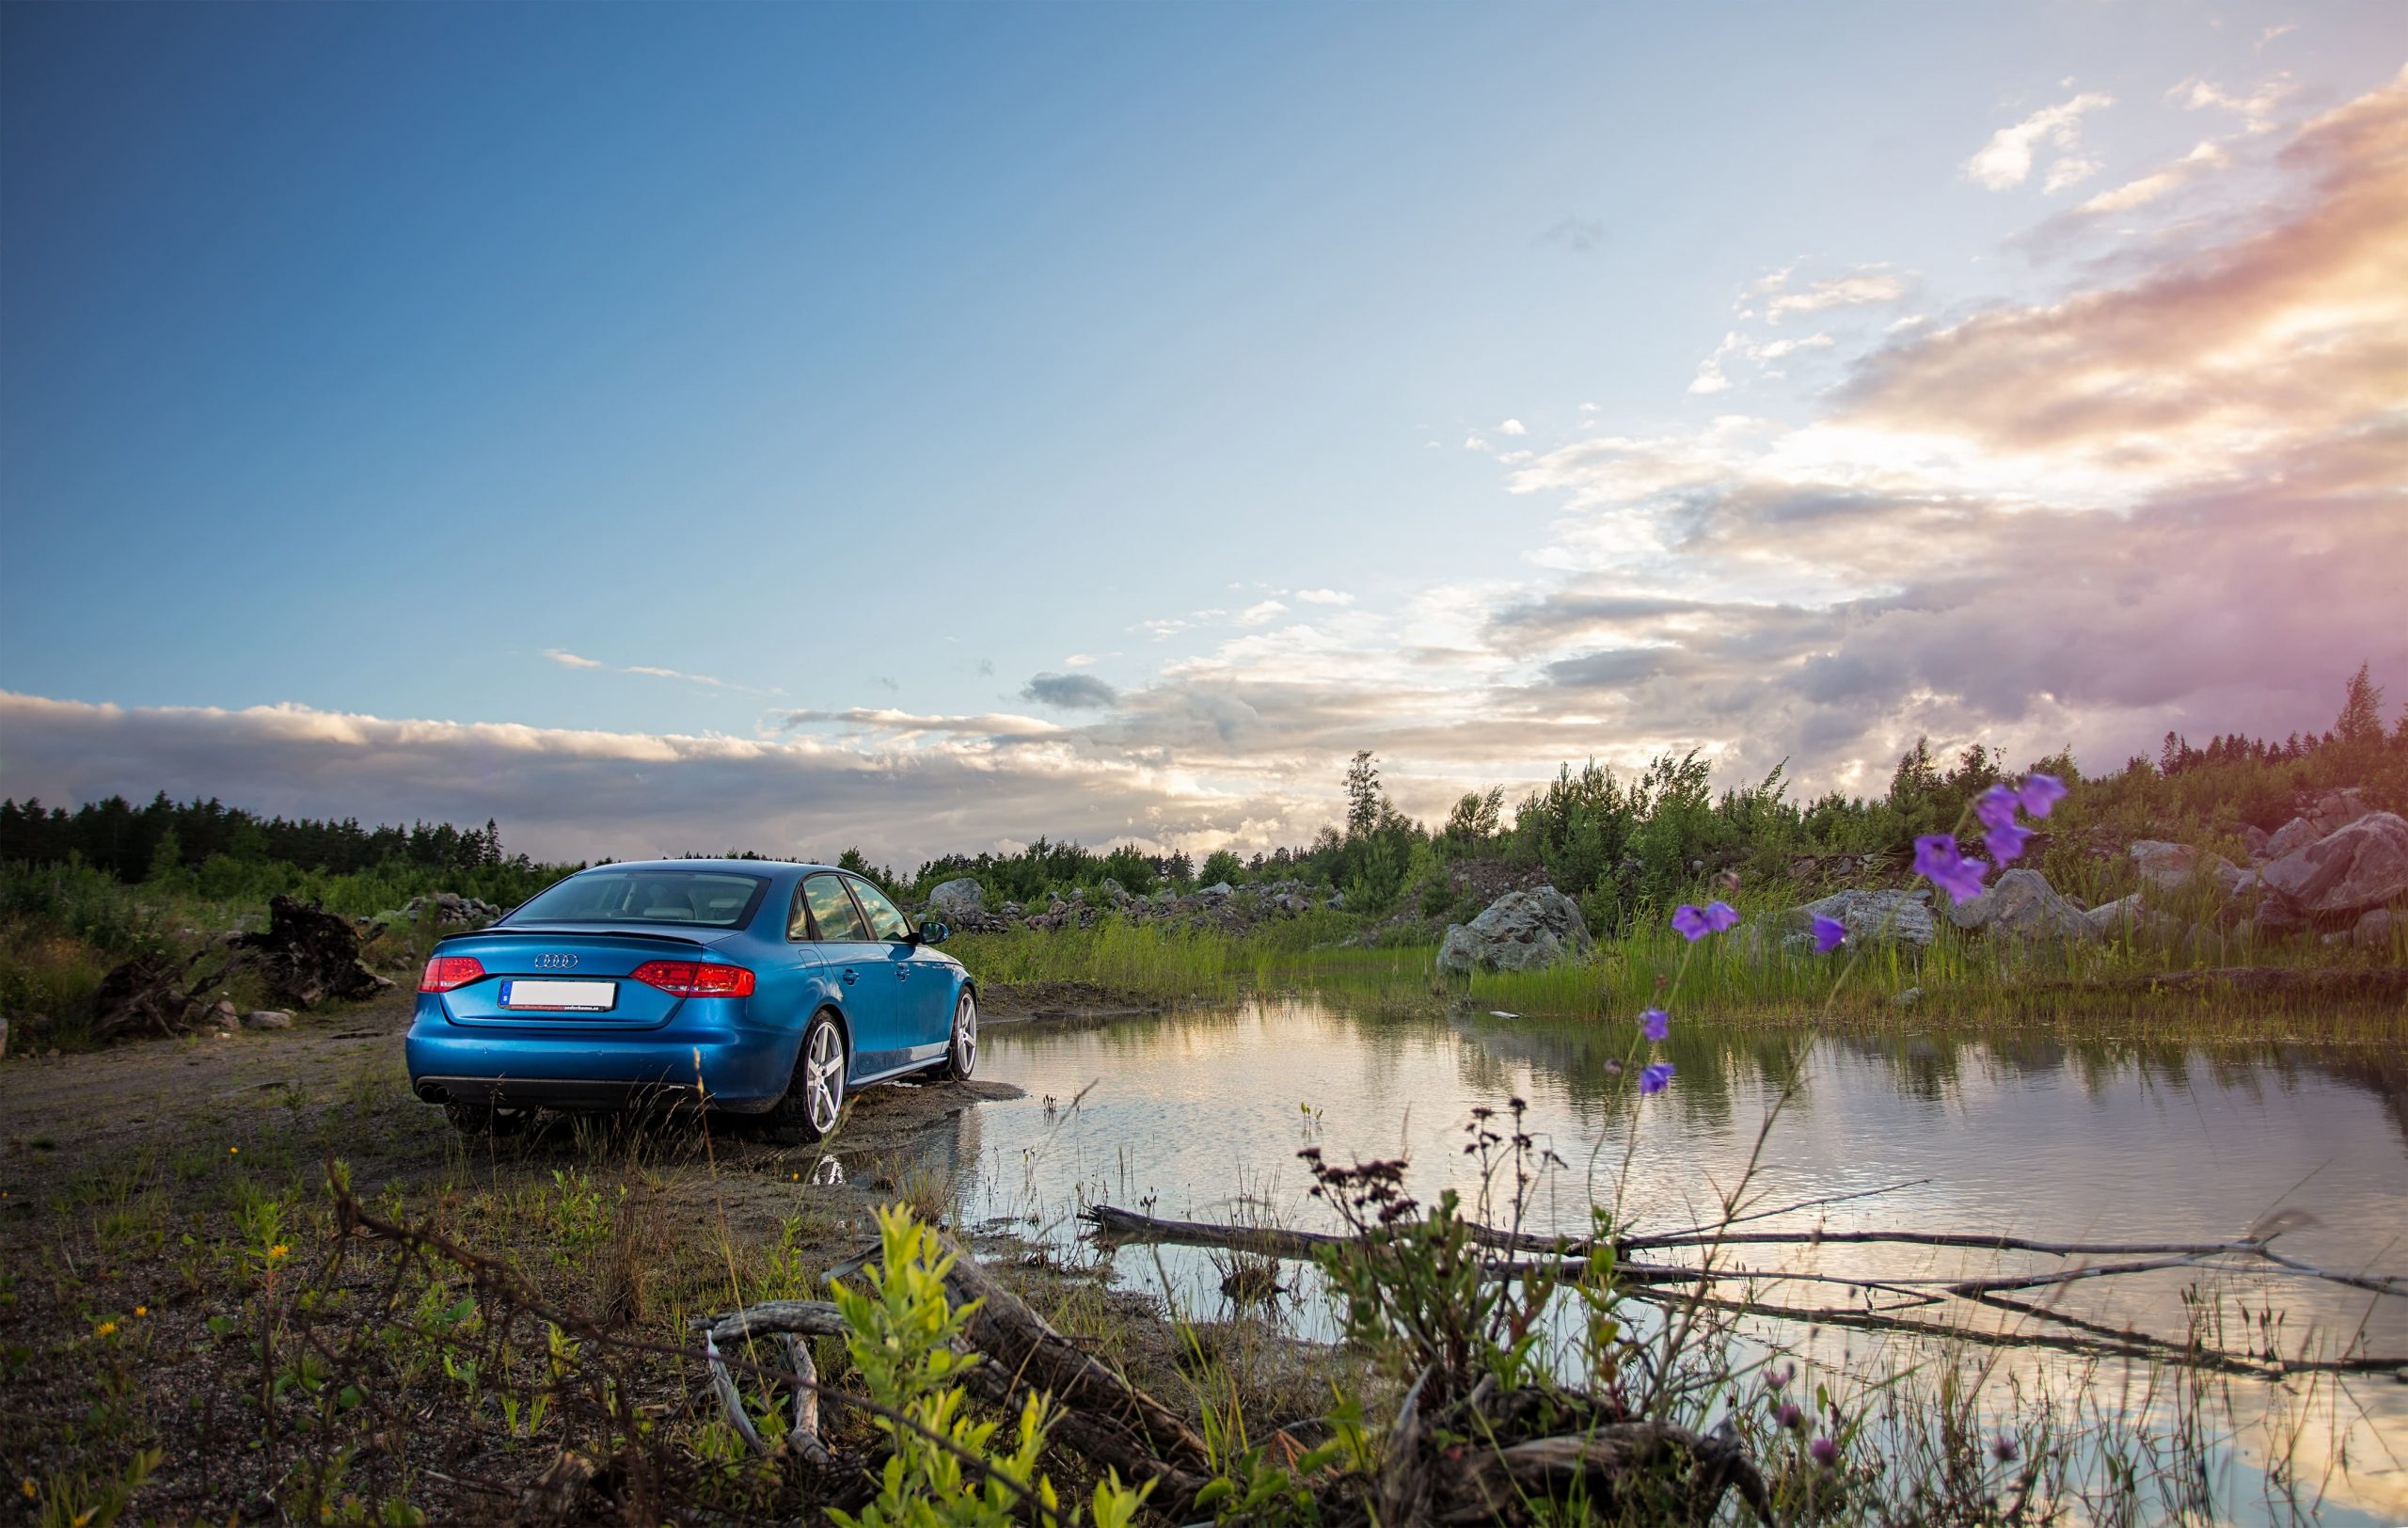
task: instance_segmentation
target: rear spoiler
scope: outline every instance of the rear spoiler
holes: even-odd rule
[[[447,940],[452,938],[507,936],[531,938],[588,937],[621,938],[706,949],[710,942],[690,936],[659,932],[639,927],[589,925],[541,925],[513,926],[492,925],[477,930],[464,930],[442,937]],[[712,931],[722,935],[738,931],[730,928]]]

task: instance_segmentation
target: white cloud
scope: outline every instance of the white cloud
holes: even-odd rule
[[[2163,198],[2201,175],[2229,164],[2229,155],[2214,142],[2201,142],[2180,160],[2089,199],[2075,209],[2076,214],[2097,215],[2130,211]]]
[[[657,665],[614,665],[562,649],[544,649],[542,656],[554,662],[571,669],[606,672],[673,679],[712,689],[752,694],[780,694],[782,691],[772,689],[767,691],[732,683],[711,676]]]
[[[1098,661],[1093,654],[1075,653],[1067,656],[1064,660],[1065,667],[1083,667],[1091,665]]]
[[[1289,607],[1277,599],[1265,599],[1240,611],[1234,618],[1239,626],[1251,627],[1264,625],[1287,612]]]
[[[1814,280],[1793,290],[1788,283],[1795,267],[1781,269],[1758,280],[1743,293],[1742,299],[1765,298],[1765,321],[1777,324],[1790,314],[1824,311],[1839,308],[1885,304],[1903,300],[1910,290],[1907,277],[1884,264],[1864,265],[1839,276]]]
[[[2033,169],[2036,150],[2051,146],[2066,156],[2074,156],[2080,146],[2080,122],[2084,114],[2112,105],[2112,97],[2088,91],[2055,105],[2039,109],[2014,125],[1999,129],[1963,167],[1966,177],[1989,189],[2007,189],[2026,182]]]
[[[1353,594],[1333,589],[1319,588],[1296,590],[1295,598],[1307,603],[1330,606],[1352,606],[1356,600]]]
[[[1464,449],[1485,452],[1489,449],[1489,442],[1475,432],[1467,435],[1464,442]]]
[[[2099,160],[2085,154],[2070,154],[2060,157],[2053,162],[2046,175],[2043,186],[2045,192],[2053,193],[2066,189],[2096,175],[2102,167]]]
[[[1498,433],[1511,437],[1519,437],[1527,435],[1528,431],[1524,424],[1517,418],[1508,418],[1497,426]]]
[[[2282,105],[2294,91],[2288,75],[2281,75],[2261,83],[2245,96],[2236,96],[2201,78],[2188,79],[2168,92],[2169,98],[2179,100],[2188,110],[2220,109],[2242,117],[2245,133],[2259,135],[2273,131],[2278,125],[2277,116]]]

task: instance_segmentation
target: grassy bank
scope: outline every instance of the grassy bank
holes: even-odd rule
[[[1854,1024],[1906,1023],[1924,1027],[1962,1020],[2100,1020],[2259,1036],[2393,1038],[2408,1035],[2408,1008],[2395,995],[2350,996],[2219,989],[2152,990],[2151,979],[2169,973],[2242,966],[2303,972],[2362,972],[2408,966],[2408,936],[2386,950],[2337,949],[2306,941],[2266,943],[2209,937],[2175,950],[2145,940],[2020,947],[1972,937],[1943,924],[1928,949],[1891,946],[1825,956],[1792,956],[1734,939],[1689,945],[1668,928],[1647,927],[1602,946],[1591,958],[1532,972],[1439,973],[1434,947],[1358,947],[1310,941],[1360,931],[1363,920],[1328,911],[1247,934],[1107,918],[1089,930],[963,934],[946,946],[985,982],[1082,981],[1160,1000],[1223,999],[1244,994],[1312,989],[1381,1004],[1448,1002],[1544,1017],[1622,1021],[1667,1000],[1721,1022],[1777,1026],[1833,1018]]]

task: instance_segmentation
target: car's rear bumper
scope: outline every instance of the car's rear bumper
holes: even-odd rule
[[[611,1110],[656,1102],[691,1101],[699,1089],[710,1107],[742,1113],[766,1111],[784,1095],[800,1036],[745,1024],[740,1001],[688,1000],[667,1025],[637,1034],[531,1023],[524,1030],[452,1023],[438,1004],[423,996],[404,1046],[412,1091],[423,1101]]]

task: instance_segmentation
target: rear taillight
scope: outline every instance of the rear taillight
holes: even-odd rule
[[[657,961],[644,963],[630,973],[630,979],[679,995],[712,997],[740,997],[752,995],[754,990],[754,974],[751,969],[726,964]]]
[[[421,993],[441,993],[451,991],[483,979],[485,973],[481,962],[471,957],[436,955],[428,960],[418,989]]]

